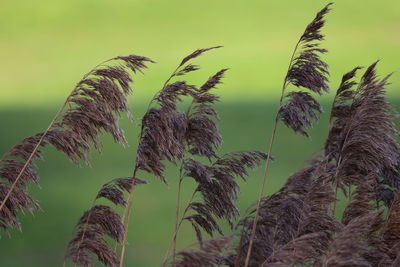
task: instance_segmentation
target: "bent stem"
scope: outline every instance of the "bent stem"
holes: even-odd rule
[[[124,263],[124,259],[125,253],[126,248],[127,236],[131,214],[132,205],[133,201],[133,194],[136,187],[136,185],[135,180],[138,169],[137,165],[136,164],[133,174],[132,178],[133,176],[131,187],[128,198],[128,203],[126,209],[124,210],[124,214],[122,220],[124,223],[125,229],[123,235],[122,243],[121,247],[120,260],[119,266],[122,267]],[[117,244],[115,247],[115,252],[117,249]]]
[[[245,263],[245,267],[247,267],[249,263],[250,258],[255,236],[258,220],[259,213],[260,211],[262,198],[264,194],[267,175],[268,173],[269,167],[271,160],[269,156],[266,161],[266,163],[262,180],[261,189],[260,189],[258,198],[255,216],[252,227],[252,230],[249,243],[249,247],[247,253]],[[276,132],[278,123],[278,118],[276,115],[273,131],[269,145],[268,154],[269,155],[271,155],[272,150],[274,141],[276,136]],[[237,266],[238,267],[239,267],[239,264],[240,260],[238,260],[237,262],[236,260]]]
[[[187,204],[185,209],[180,219],[177,219],[175,231],[167,249],[163,262],[161,266],[165,266],[166,263],[168,259],[169,253],[174,243],[176,244],[177,235],[181,226],[186,215],[189,210],[190,204],[193,200],[196,193],[196,191],[194,191],[190,199]],[[174,254],[174,262],[175,260],[175,252]]]
[[[289,63],[288,70],[284,79],[282,88],[281,93],[279,104],[276,112],[274,124],[267,154],[269,155],[266,162],[262,179],[262,182],[258,197],[256,211],[253,223],[252,228],[250,239],[244,267],[248,267],[250,259],[252,248],[254,241],[258,220],[258,218],[261,206],[261,201],[264,194],[266,181],[270,164],[273,146],[275,140],[277,128],[279,120],[278,116],[280,108],[282,107],[284,95],[286,88],[288,84],[288,73],[291,67],[297,51],[299,44],[300,46],[301,38],[300,38],[297,43],[294,49]],[[239,267],[240,258],[235,263],[236,267]]]
[[[178,186],[177,199],[176,209],[175,222],[175,232],[172,245],[173,257],[173,265],[175,264],[176,256],[175,257],[176,252],[177,234],[179,230],[180,224],[179,220],[180,210],[181,189],[182,185],[183,177],[183,169],[184,159],[182,159],[181,164],[179,178]]]
[[[77,247],[79,248],[79,247],[82,243],[85,237],[86,232],[89,222],[90,218],[92,214],[91,212],[90,212],[87,217],[85,222],[83,231],[82,236],[79,243]],[[79,259],[80,250],[78,250],[77,259]],[[96,199],[95,199],[92,204],[92,208],[95,204]],[[66,266],[66,262],[64,259],[64,265],[62,266]],[[75,267],[78,265],[74,264]]]
[[[162,265],[166,265],[165,264],[168,258],[171,248],[172,246],[173,252],[173,264],[175,264],[175,262],[176,256],[175,258],[176,251],[177,235],[184,218],[189,208],[190,203],[193,199],[196,192],[196,190],[193,194],[190,200],[188,205],[186,207],[182,216],[180,220],[179,219],[180,207],[181,191],[181,187],[184,175],[184,170],[183,172],[185,157],[183,157],[180,164],[179,179],[178,185],[177,200],[176,210],[175,223],[175,231],[167,249]],[[194,102],[193,100],[192,100],[186,112],[186,123],[187,125],[190,115]]]
[[[47,128],[43,133],[24,165],[11,186],[5,197],[2,201],[0,205],[0,211],[2,210],[5,205],[5,204],[11,195],[26,169],[32,161],[36,153],[43,142],[45,137],[59,118],[61,115],[66,106],[70,104],[69,101],[70,99],[73,95],[79,84],[79,82],[68,96],[65,101],[61,108],[58,111],[51,122],[50,123]],[[92,74],[93,70],[94,70],[99,67],[110,61],[115,60],[113,59],[108,59],[95,66],[91,71],[85,74],[81,80],[85,80],[88,76]]]
[[[347,141],[348,137],[350,133],[350,129],[352,129],[352,125],[354,120],[352,119],[350,122],[350,127],[348,127],[348,132],[347,130],[346,135],[343,141],[343,144],[341,149],[340,156],[337,163],[334,179],[335,183],[335,198],[337,198],[338,189],[339,185],[339,176],[338,178],[339,172],[339,168],[341,167],[342,161],[343,148]],[[332,214],[335,214],[336,210],[336,205],[337,201],[336,201],[333,203]],[[350,195],[349,196],[350,198]]]
[[[130,216],[130,211],[128,214],[128,210],[130,210],[132,205],[133,199],[133,192],[135,188],[136,184],[135,182],[136,174],[138,170],[138,168],[135,160],[135,168],[133,172],[133,177],[132,182],[129,193],[128,198],[127,205],[124,209],[123,215],[121,219],[122,222],[125,228],[123,235],[123,241],[122,243],[123,247],[126,241],[127,232],[128,228],[127,223],[128,225],[129,220],[127,220],[127,217]],[[117,242],[116,241],[114,249],[114,253],[117,253],[119,243]],[[141,139],[142,132],[141,132],[139,140]],[[120,260],[123,259],[124,255],[123,257],[122,254]]]
[[[240,239],[239,245],[237,249],[236,248],[237,256],[235,260],[234,266],[236,267],[240,267],[240,261],[242,252],[243,242],[243,234]]]
[[[122,246],[120,256],[120,262],[118,266],[123,267],[127,238],[128,229],[131,213],[133,198],[133,194],[136,184],[134,180],[136,177],[137,172],[139,168],[137,165],[137,161],[136,160],[135,165],[131,189],[129,193],[127,206],[124,210],[122,220],[124,223],[125,229],[121,246]],[[155,94],[149,103],[147,109],[146,113],[149,111],[151,106],[154,102],[161,91],[164,90],[170,80],[174,77],[175,73],[179,70],[180,66],[180,64],[173,72],[163,85],[162,89]],[[143,136],[143,122],[142,124],[141,131],[139,137],[139,143],[140,143]],[[117,242],[113,251],[117,252],[118,248],[118,244]]]
[[[67,98],[63,105],[59,110],[55,116],[41,136],[39,140],[35,146],[32,152],[29,157],[20,171],[18,175],[12,184],[6,195],[2,201],[0,205],[0,211],[2,210],[18,183],[26,169],[32,161],[35,155],[39,148],[42,144],[46,135],[51,129],[62,113],[70,98],[72,94],[72,92]]]

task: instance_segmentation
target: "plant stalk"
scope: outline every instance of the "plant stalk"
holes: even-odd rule
[[[130,227],[128,227],[130,219],[131,211],[133,199],[133,193],[136,185],[133,180],[133,182],[130,193],[129,194],[127,207],[125,208],[124,213],[122,219],[124,223],[125,229],[122,242],[122,247],[120,255],[120,262],[118,266],[123,267],[126,245],[128,229]],[[146,113],[149,111],[152,104],[154,102],[161,91],[164,90],[168,83],[174,76],[181,66],[179,65],[170,76],[163,85],[162,89],[158,92],[157,92],[149,103]],[[137,163],[135,163],[135,167],[133,175],[133,179],[134,179],[135,179],[138,168]],[[143,126],[142,124],[141,131],[139,137],[139,144],[143,136]],[[118,248],[118,244],[115,245],[114,251],[116,252]]]
[[[252,248],[253,245],[256,232],[256,228],[257,226],[259,213],[260,211],[262,198],[264,194],[265,189],[266,179],[268,173],[269,167],[271,161],[270,156],[268,156],[264,170],[264,172],[261,187],[258,198],[256,211],[252,227],[252,230],[250,238],[249,246],[246,257],[245,263],[245,267],[247,267],[249,264]],[[276,133],[278,122],[278,117],[276,117],[274,125],[273,131],[270,142],[268,151],[268,155],[271,155],[272,150],[274,141],[275,141]]]
[[[189,204],[193,201],[196,191],[192,194],[192,196],[188,202],[188,203],[183,213],[182,214],[181,218],[180,218],[172,238],[167,249],[163,262],[161,266],[165,266],[166,263],[172,246],[177,237],[177,235],[181,226],[186,215],[189,210]]]
[[[175,227],[175,232],[172,245],[173,257],[173,265],[175,264],[176,256],[175,257],[176,251],[177,235],[179,228],[179,224],[180,206],[181,194],[181,190],[183,178],[183,164],[184,159],[182,159],[181,164],[180,171],[180,175],[178,184],[177,201],[176,208]]]
[[[129,193],[127,208],[125,209],[126,215],[126,217],[124,213],[124,216],[126,220],[124,223],[125,227],[125,230],[123,236],[121,250],[119,267],[123,267],[125,254],[127,238],[127,236],[131,214],[131,210],[133,202],[133,194],[136,187],[135,179],[138,169],[137,165],[134,170],[132,183],[130,192]]]
[[[16,186],[18,182],[21,178],[26,169],[34,158],[34,156],[43,142],[44,139],[47,134],[51,129],[55,123],[59,118],[65,108],[69,102],[70,99],[74,93],[78,86],[79,85],[77,85],[68,96],[61,108],[58,111],[51,122],[50,123],[45,131],[42,135],[38,142],[35,146],[32,152],[22,168],[20,172],[11,186],[5,197],[2,201],[0,205],[0,211],[2,210],[5,205],[5,204],[11,195]],[[88,77],[92,72],[95,69],[110,61],[114,59],[109,59],[97,65],[89,72],[84,75],[82,79],[84,79]]]
[[[6,195],[2,201],[0,205],[0,211],[1,211],[17,185],[23,174],[29,165],[32,161],[39,148],[43,142],[45,137],[49,131],[50,131],[54,124],[62,113],[70,98],[72,94],[72,92],[67,98],[63,105],[58,111],[55,116],[41,136],[39,140],[35,146],[32,152],[29,157],[20,171],[18,175],[12,184]]]
[[[262,182],[258,197],[256,211],[252,227],[252,231],[251,234],[245,262],[245,267],[248,267],[250,259],[252,248],[254,241],[258,220],[259,213],[261,206],[261,201],[264,194],[266,181],[268,173],[274,141],[275,141],[276,133],[279,120],[278,116],[280,108],[282,107],[284,95],[286,88],[288,84],[288,73],[291,67],[297,51],[298,47],[301,42],[301,37],[297,43],[294,49],[291,57],[286,75],[283,82],[280,99],[278,108],[277,109],[273,128],[268,150],[268,158],[266,159],[266,163],[262,179]],[[239,265],[240,259],[235,262]]]

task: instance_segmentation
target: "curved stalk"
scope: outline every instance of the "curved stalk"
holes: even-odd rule
[[[175,264],[176,256],[175,257],[176,251],[176,244],[177,234],[179,230],[179,222],[180,208],[181,190],[183,178],[183,162],[184,160],[182,159],[180,170],[180,175],[178,184],[177,201],[176,207],[175,232],[176,234],[174,235],[172,247],[173,255],[173,265]]]
[[[176,242],[178,232],[189,209],[189,204],[192,202],[196,192],[196,190],[192,195],[186,206],[186,207],[179,221],[177,219],[177,226],[173,235],[170,242],[165,255],[164,258],[163,262],[161,266],[165,266],[166,263],[169,255],[169,253],[174,242]]]
[[[18,175],[12,184],[6,195],[2,201],[0,205],[0,211],[2,210],[15,188],[17,184],[21,178],[26,169],[32,161],[35,155],[39,148],[42,144],[45,137],[49,131],[50,131],[54,124],[58,119],[68,102],[70,97],[71,97],[72,93],[71,93],[63,105],[59,110],[47,128],[38,141],[29,157],[22,168]]]
[[[26,169],[32,161],[35,155],[39,148],[42,144],[46,135],[50,131],[61,115],[64,110],[66,106],[70,104],[69,101],[76,89],[77,87],[76,85],[75,87],[72,91],[68,96],[61,108],[58,111],[50,123],[47,128],[43,133],[39,140],[35,146],[32,152],[14,181],[6,195],[2,201],[0,205],[0,211],[2,210],[15,188],[17,184],[21,178]],[[112,60],[114,59],[108,59],[95,66],[91,71],[87,73],[83,76],[82,80],[88,77],[95,69]],[[3,157],[5,156],[4,154]]]
[[[85,222],[84,227],[84,231],[80,240],[80,244],[79,242],[78,247],[80,246],[84,239],[85,238],[86,230],[87,227],[91,216],[92,214],[93,213],[89,213]],[[79,249],[77,256],[78,260],[79,258],[80,250]],[[94,200],[92,204],[92,208],[94,205],[96,200]],[[64,263],[64,267],[66,263],[66,262],[65,260]],[[76,264],[73,265],[76,266]]]
[[[268,173],[270,163],[271,159],[269,156],[266,160],[266,164],[264,170],[261,186],[258,197],[256,211],[253,223],[252,228],[250,239],[245,262],[245,267],[248,267],[250,259],[252,248],[254,241],[258,220],[258,218],[261,206],[261,201],[264,194],[266,181]],[[288,80],[288,72],[291,67],[297,51],[297,49],[301,41],[301,38],[297,43],[292,54],[288,68],[288,70],[283,82],[280,99],[278,108],[276,112],[274,124],[267,154],[272,155],[273,144],[275,140],[278,123],[279,122],[278,113],[283,103],[284,94],[288,83],[287,78]],[[239,267],[240,258],[236,262],[236,266]]]
[[[122,220],[124,223],[125,229],[121,246],[121,250],[119,264],[120,267],[123,267],[126,247],[128,228],[129,228],[129,224],[133,200],[133,193],[135,189],[135,186],[134,179],[136,176],[138,169],[137,162],[135,162],[135,167],[133,173],[133,177],[131,189],[129,193],[127,206],[124,210],[124,214],[123,215]],[[149,111],[152,104],[154,102],[161,91],[164,90],[170,80],[174,77],[175,73],[179,70],[180,66],[178,66],[166,81],[163,85],[162,89],[156,93],[149,103],[146,113]],[[139,144],[143,136],[143,125],[142,123],[141,131],[139,137]],[[118,244],[116,244],[114,251],[116,252],[118,248]]]
[[[133,175],[133,177],[131,189],[129,194],[127,207],[124,212],[126,212],[126,217],[124,213],[124,216],[127,222],[124,222],[125,228],[124,234],[123,235],[121,252],[120,257],[120,262],[119,266],[122,267],[124,262],[125,251],[126,247],[127,236],[131,214],[133,199],[133,191],[134,193],[136,183],[134,181],[134,177],[135,179],[138,169],[138,167],[135,167]]]

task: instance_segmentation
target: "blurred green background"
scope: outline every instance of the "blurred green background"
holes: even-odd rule
[[[168,1],[154,0],[97,0],[41,1],[21,0],[17,1],[2,1],[0,11],[0,112],[0,149],[2,153],[22,138],[44,130],[76,82],[96,64],[111,57],[133,53],[150,57],[157,62],[143,75],[135,77],[135,91],[131,99],[131,107],[135,116],[140,118],[149,99],[159,88],[181,59],[195,49],[217,45],[226,46],[196,60],[204,68],[198,74],[190,77],[193,82],[204,80],[221,68],[230,67],[223,84],[218,89],[223,101],[217,105],[222,119],[220,125],[224,139],[223,152],[245,149],[266,150],[281,85],[293,47],[306,26],[328,1],[214,0],[193,1],[173,0]],[[124,148],[114,144],[109,136],[104,137],[104,150],[102,155],[92,153],[92,167],[76,168],[62,155],[50,148],[44,152],[45,160],[40,162],[41,189],[32,187],[30,191],[40,202],[44,211],[21,217],[23,232],[12,231],[10,239],[4,235],[0,241],[0,266],[61,266],[66,245],[73,232],[73,227],[84,210],[88,208],[100,186],[111,178],[129,176],[132,170],[137,142],[137,123],[132,124],[124,117],[123,122],[130,145]],[[342,74],[357,65],[367,65],[378,59],[382,60],[379,66],[381,75],[400,69],[400,2],[396,0],[379,1],[373,0],[354,1],[338,0],[328,16],[328,22],[323,31],[327,36],[324,46],[331,51],[325,58],[330,65],[332,93],[322,99],[327,111]],[[158,266],[161,262],[173,231],[176,184],[176,170],[171,166],[167,176],[171,184],[167,187],[153,177],[141,175],[151,182],[136,191],[133,216],[130,227],[127,255],[128,266]],[[320,150],[327,134],[327,114],[311,130],[312,140],[297,136],[283,126],[279,127],[274,153],[277,159],[272,165],[267,186],[267,193],[275,192],[290,174],[306,165],[305,161]],[[242,183],[240,206],[243,213],[256,198],[261,175],[261,169],[252,172],[247,184]],[[390,99],[399,108],[400,73],[395,73],[389,91]],[[194,242],[194,232],[185,224],[179,236],[179,249]],[[184,184],[185,198],[191,194],[194,185],[188,181]]]

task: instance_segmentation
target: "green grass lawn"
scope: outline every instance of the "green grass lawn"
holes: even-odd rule
[[[202,65],[203,70],[189,79],[198,83],[225,66],[230,69],[219,92],[223,101],[217,105],[222,119],[220,126],[224,137],[223,152],[247,149],[266,151],[269,139],[280,88],[293,47],[306,25],[327,1],[269,1],[206,0],[199,2],[176,0],[116,1],[98,0],[42,1],[38,2],[25,0],[3,3],[0,12],[0,56],[2,60],[0,84],[0,152],[4,153],[16,142],[25,137],[44,130],[76,82],[97,63],[111,57],[133,53],[150,57],[157,61],[144,75],[136,77],[134,94],[131,98],[131,107],[136,117],[142,116],[150,96],[154,94],[182,58],[196,48],[222,45],[226,47],[206,54],[195,62]],[[123,123],[130,145],[125,148],[112,143],[110,136],[104,138],[103,154],[92,153],[91,167],[76,168],[62,155],[50,148],[44,152],[44,161],[39,162],[41,189],[32,186],[30,191],[40,202],[44,211],[21,217],[23,232],[11,231],[11,239],[4,235],[0,241],[1,258],[0,265],[7,267],[32,266],[61,266],[66,245],[73,232],[73,228],[78,219],[91,203],[101,185],[112,178],[130,176],[132,171],[138,134],[136,121],[133,125],[125,118]],[[381,74],[399,70],[400,26],[400,2],[395,0],[385,1],[367,0],[359,1],[337,0],[324,31],[328,36],[324,46],[331,51],[325,58],[331,67],[332,94],[324,98],[324,107],[328,112],[333,94],[343,74],[356,65],[367,65],[378,59],[382,59],[379,68]],[[141,177],[148,180],[151,184],[141,186],[136,192],[127,253],[128,266],[158,266],[161,262],[173,231],[177,169],[172,165],[167,174],[170,184],[166,186],[153,177],[143,173]],[[280,124],[273,154],[277,159],[272,165],[267,184],[267,193],[276,192],[290,174],[307,165],[306,160],[321,151],[328,130],[327,114],[311,130],[311,140],[296,135]],[[242,213],[257,197],[262,168],[252,172],[248,183],[241,182],[240,206]],[[389,93],[396,107],[400,109],[400,74],[394,73]],[[178,248],[191,244],[196,238],[190,227],[185,224],[180,234]],[[184,196],[188,198],[194,187],[188,179],[184,184]],[[338,213],[344,207],[339,204]]]
[[[23,233],[13,231],[10,238],[4,236],[0,243],[2,254],[1,262],[3,266],[57,266],[61,264],[66,245],[72,234],[73,228],[78,219],[89,206],[101,185],[112,178],[129,176],[132,171],[139,128],[125,119],[123,123],[130,145],[125,148],[114,144],[108,135],[104,140],[103,154],[92,153],[92,167],[76,168],[64,156],[50,148],[44,152],[44,161],[39,162],[39,171],[41,178],[41,189],[32,186],[31,192],[40,202],[44,211],[22,217]],[[173,230],[175,201],[177,182],[177,168],[171,164],[166,176],[170,182],[169,186],[162,184],[159,180],[144,173],[139,176],[148,180],[151,184],[138,187],[134,201],[134,210],[129,233],[129,244],[127,252],[128,266],[157,266],[161,262]],[[217,105],[221,116],[221,130],[224,137],[223,152],[248,149],[256,149],[266,151],[275,109],[274,105],[256,101],[252,102],[221,103]],[[280,124],[273,154],[276,158],[272,165],[266,189],[267,193],[275,192],[285,181],[290,174],[307,165],[306,161],[320,152],[327,134],[327,118],[328,114],[324,114],[319,122],[310,131],[313,139],[307,139],[295,134]],[[12,109],[0,111],[1,124],[8,126],[1,132],[0,147],[7,148],[20,139],[44,128],[56,110],[56,107],[45,109]],[[241,182],[241,189],[239,206],[243,214],[252,202],[256,200],[261,177],[261,168],[252,172],[247,183]],[[185,224],[179,237],[179,249],[195,241],[194,231]],[[185,199],[189,197],[193,189],[192,179],[187,179],[183,186]],[[137,116],[143,113],[143,105],[136,109]],[[329,103],[323,104],[327,110]],[[343,208],[339,205],[338,212]]]

